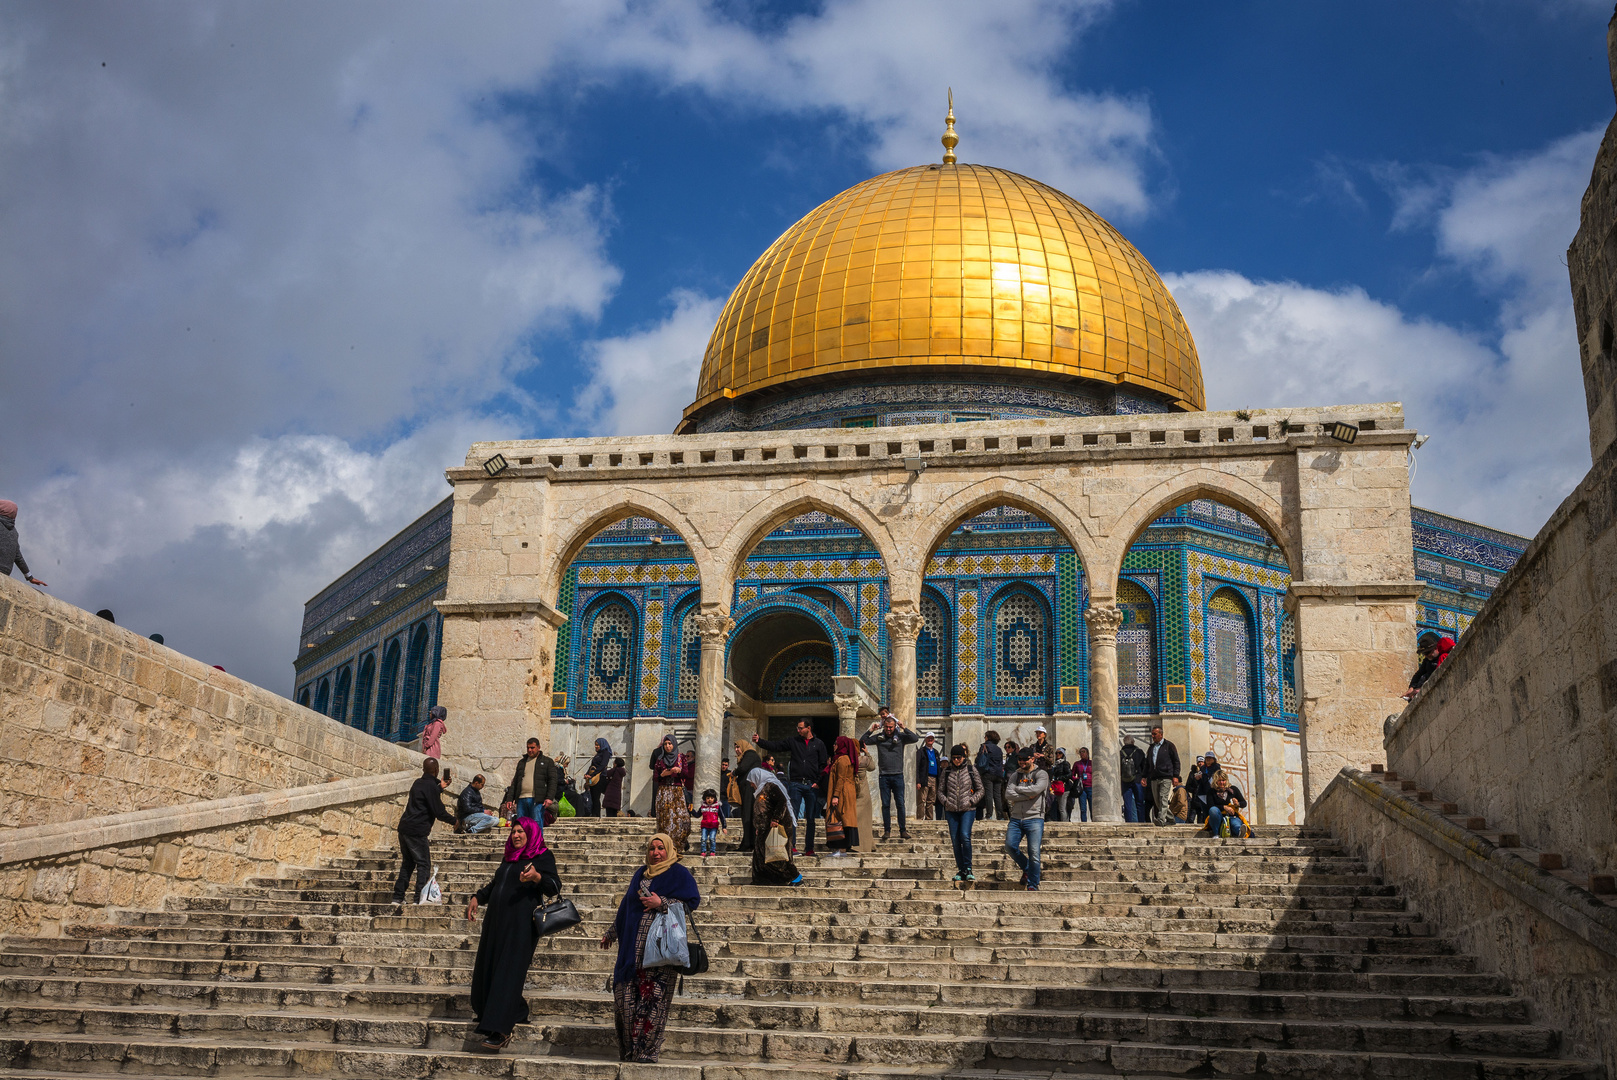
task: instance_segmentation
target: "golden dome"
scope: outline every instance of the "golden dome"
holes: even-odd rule
[[[711,403],[804,379],[873,370],[895,375],[907,367],[989,367],[1072,376],[1152,390],[1183,409],[1204,409],[1203,383],[1195,346],[1175,301],[1146,259],[1104,219],[1062,192],[1004,169],[965,164],[917,166],[874,177],[836,196],[793,225],[756,261],[730,296],[707,346],[694,402],[682,427]]]

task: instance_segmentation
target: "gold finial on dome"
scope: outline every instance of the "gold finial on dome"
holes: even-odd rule
[[[952,86],[948,92],[948,110],[946,118],[946,131],[942,137],[942,144],[945,148],[943,159],[944,164],[954,164],[958,161],[954,150],[960,140],[954,130],[955,118],[952,105]]]

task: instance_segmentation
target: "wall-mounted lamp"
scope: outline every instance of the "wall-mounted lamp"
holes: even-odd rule
[[[966,534],[970,534],[974,533],[974,527],[968,524],[960,526],[959,531]]]
[[[1331,438],[1337,441],[1349,444],[1355,443],[1360,428],[1352,424],[1338,421],[1328,426],[1325,433]]]
[[[918,474],[927,468],[927,463],[925,459],[919,456],[905,458],[903,463],[905,468],[911,472]]]
[[[1422,434],[1417,436],[1412,445],[1412,449],[1417,450],[1424,446],[1431,438],[1431,434]]]
[[[508,461],[504,458],[502,454],[497,453],[483,463],[483,467],[488,476],[495,477],[505,470],[508,466]]]
[[[649,537],[649,543],[656,545],[660,545],[664,542],[662,537],[655,535]]]

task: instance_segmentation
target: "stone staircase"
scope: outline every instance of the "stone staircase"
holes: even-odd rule
[[[540,943],[527,988],[534,1019],[500,1056],[476,1051],[467,993],[479,927],[463,920],[465,897],[489,878],[503,837],[437,837],[433,847],[450,903],[390,914],[396,852],[379,851],[171,902],[164,912],[124,913],[114,925],[70,925],[62,938],[5,940],[0,951],[0,1077],[239,1076],[386,1078],[530,1077],[536,1080],[893,1077],[1207,1076],[1569,1080],[1604,1076],[1598,1064],[1559,1057],[1559,1034],[1531,1022],[1529,1004],[1447,944],[1324,832],[1273,826],[1249,841],[1197,838],[1188,827],[1051,824],[1046,835],[1042,892],[1020,890],[1015,867],[999,853],[1003,823],[978,823],[976,888],[959,889],[941,823],[912,823],[913,841],[882,843],[874,856],[800,861],[808,885],[793,889],[752,888],[748,856],[687,857],[705,894],[697,924],[713,959],[709,975],[686,980],[671,1017],[661,1065],[618,1065],[606,981],[611,955],[595,946],[653,827],[646,819],[572,820],[549,830],[566,887],[587,914],[583,928]]]

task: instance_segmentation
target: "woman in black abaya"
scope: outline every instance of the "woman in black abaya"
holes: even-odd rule
[[[515,1026],[528,1021],[529,1009],[523,995],[527,974],[538,941],[531,916],[545,894],[559,895],[560,885],[554,855],[545,845],[541,825],[532,819],[518,818],[512,825],[503,859],[492,880],[468,901],[467,918],[475,921],[480,903],[485,907],[484,922],[474,968],[470,994],[472,1008],[477,1017],[477,1031],[484,1036],[483,1048],[494,1052],[508,1046]]]

